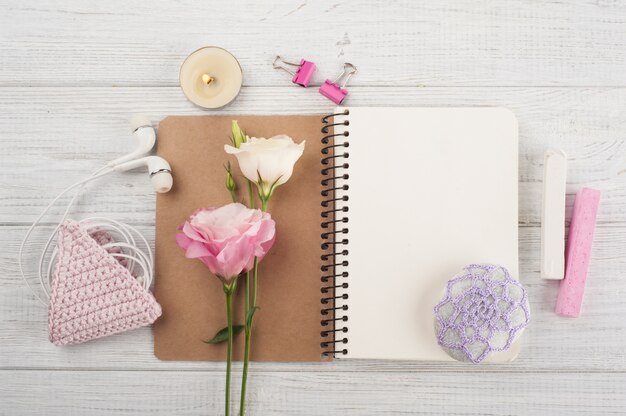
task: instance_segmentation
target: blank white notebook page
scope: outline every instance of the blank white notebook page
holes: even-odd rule
[[[446,282],[469,263],[494,263],[506,267],[514,278],[518,278],[518,125],[513,113],[503,108],[348,108],[349,115],[335,117],[335,124],[348,120],[350,125],[335,126],[335,134],[347,131],[348,179],[337,183],[337,187],[347,184],[349,188],[336,196],[348,195],[349,201],[338,203],[348,206],[348,265],[337,270],[338,274],[348,271],[348,300],[338,301],[347,304],[347,344],[338,344],[340,349],[347,349],[347,358],[430,360],[452,360],[438,347],[434,330],[433,308],[443,295]],[[507,351],[492,354],[488,361],[508,361],[514,359],[520,349],[518,341]],[[341,113],[347,108],[338,108],[336,113]]]

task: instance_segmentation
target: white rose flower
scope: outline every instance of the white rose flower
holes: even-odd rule
[[[286,135],[277,135],[268,139],[262,138],[248,137],[245,143],[241,143],[239,148],[229,145],[224,146],[226,153],[235,155],[238,161],[241,170],[245,177],[257,185],[261,200],[267,201],[276,187],[287,182],[292,175],[294,165],[304,152],[305,140],[298,144],[294,143],[293,139]]]

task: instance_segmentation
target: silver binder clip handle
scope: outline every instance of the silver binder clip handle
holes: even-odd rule
[[[284,60],[281,56],[277,55],[274,60],[272,64],[273,68],[283,70],[288,73],[295,76],[295,72],[294,72],[288,68],[288,66],[299,67],[300,65],[295,63]]]
[[[350,63],[346,62],[345,64],[344,62],[343,70],[339,76],[332,82],[335,84],[339,84],[339,83],[343,78],[343,83],[341,84],[341,88],[345,88],[351,76],[355,74],[357,70],[356,66]]]

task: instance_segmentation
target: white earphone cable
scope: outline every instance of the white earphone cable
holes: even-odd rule
[[[78,182],[66,188],[51,201],[28,229],[19,249],[18,256],[18,265],[20,273],[23,279],[27,284],[28,287],[41,303],[47,306],[47,302],[41,298],[34,289],[26,277],[23,268],[23,252],[26,244],[30,236],[41,220],[48,211],[64,194],[77,187],[113,172],[113,169],[107,169]]]
[[[55,247],[49,260],[47,271],[44,275],[44,265],[47,253],[62,224],[66,219],[73,204],[87,183],[114,172],[111,167],[106,166],[99,169],[90,176],[66,188],[51,201],[28,229],[21,243],[18,254],[18,265],[21,276],[33,294],[44,306],[48,306],[49,288],[52,282],[53,275],[52,271],[58,251]],[[152,283],[153,271],[153,255],[150,245],[146,239],[136,228],[114,220],[100,217],[81,219],[80,224],[85,227],[86,232],[91,234],[97,231],[103,231],[122,239],[122,241],[108,243],[101,246],[106,250],[107,249],[112,256],[129,260],[126,267],[134,276],[136,264],[143,272],[136,278],[147,291]],[[34,230],[51,207],[66,193],[78,187],[78,189],[69,202],[60,222],[55,228],[46,242],[39,260],[38,275],[40,285],[45,295],[45,301],[34,289],[26,277],[23,267],[23,253],[27,242]],[[133,234],[139,237],[144,248],[145,252],[138,246]],[[111,250],[119,247],[120,253]]]
[[[68,216],[72,206],[87,184],[83,183],[78,188],[68,203],[64,213],[58,224],[50,235],[42,251],[39,262],[38,274],[40,285],[44,290],[46,297],[50,297],[43,279],[43,266],[46,254],[59,229]],[[99,174],[108,168],[107,166],[103,166],[92,174],[89,178],[91,178]],[[54,200],[44,211],[41,215],[44,215],[54,202]],[[33,225],[36,225],[41,218],[40,216]],[[24,239],[25,241],[28,237],[28,232]],[[22,259],[21,252],[20,253],[20,263]]]

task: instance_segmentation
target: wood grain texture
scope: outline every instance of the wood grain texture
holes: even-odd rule
[[[0,154],[0,165],[5,168],[0,179],[0,186],[6,197],[0,200],[0,218],[3,223],[28,223],[62,189],[132,148],[126,120],[131,113],[142,112],[156,122],[169,114],[204,114],[186,100],[178,88],[60,88],[27,88],[7,87],[0,90],[0,142],[6,150]],[[583,185],[602,189],[602,206],[598,220],[600,224],[626,223],[626,155],[624,144],[626,140],[626,88],[504,88],[469,87],[459,88],[379,87],[354,87],[346,104],[357,106],[502,106],[510,108],[518,118],[520,129],[520,223],[537,225],[540,221],[543,153],[548,146],[558,146],[568,154],[569,207],[577,190]],[[89,197],[81,200],[75,212],[78,216],[108,213],[119,220],[141,222],[152,221],[154,216],[154,196],[143,172],[122,175],[118,173],[90,188]],[[288,86],[282,88],[249,87],[244,89],[235,105],[217,114],[326,114],[334,107],[316,92]],[[45,172],[53,181],[41,181],[41,175]],[[59,215],[63,207],[57,207],[51,213]]]
[[[539,227],[520,227],[520,278],[529,290],[532,314],[532,324],[525,333],[523,349],[519,358],[511,364],[486,366],[464,366],[463,371],[533,371],[539,370],[568,371],[626,371],[626,352],[624,348],[623,308],[624,278],[622,271],[626,268],[626,227],[601,226],[596,233],[582,317],[575,319],[564,319],[554,314],[558,282],[540,280],[539,272]],[[0,258],[0,333],[5,342],[0,343],[0,369],[45,369],[51,366],[60,369],[184,369],[223,370],[220,364],[191,362],[185,363],[160,362],[153,356],[151,330],[146,328],[106,338],[86,344],[65,348],[56,347],[47,341],[46,310],[37,301],[20,280],[14,258],[20,239],[26,227],[3,227],[0,242],[5,249]],[[338,371],[343,372],[364,371],[400,372],[439,369],[456,370],[459,364],[362,360],[358,361],[345,360],[337,364],[278,364],[254,363],[254,369],[292,371],[296,368],[314,372]],[[41,246],[51,227],[40,229],[33,241],[34,245]],[[139,229],[152,241],[154,231],[151,226],[143,226]],[[34,266],[27,269],[33,277]]]
[[[173,86],[178,84],[178,70],[183,59],[192,51],[208,44],[225,46],[241,60],[246,85],[281,86],[290,82],[286,73],[271,70],[271,61],[277,53],[295,60],[304,57],[317,63],[320,70],[314,80],[318,83],[337,75],[344,61],[352,62],[360,68],[351,85],[526,86],[548,85],[609,86],[626,85],[626,37],[626,4],[618,1],[529,1],[519,0],[477,1],[467,0],[381,2],[376,0],[321,0],[200,2],[187,0],[174,2],[161,1],[132,5],[125,1],[40,1],[28,4],[4,0],[2,8],[5,18],[0,28],[3,70],[0,74],[0,85]]]
[[[540,1],[518,0],[464,0],[379,2],[375,0],[155,1],[140,4],[123,1],[67,0],[28,2],[0,0],[0,293],[0,415],[219,414],[222,408],[223,366],[219,363],[160,362],[153,356],[151,329],[144,328],[75,347],[57,349],[46,340],[46,313],[19,279],[15,255],[27,226],[62,188],[132,148],[125,120],[138,111],[156,121],[170,114],[207,114],[187,103],[178,86],[178,69],[186,54],[209,43],[230,49],[242,62],[245,86],[235,104],[216,114],[323,114],[334,107],[314,90],[292,87],[286,74],[270,68],[274,54],[317,62],[316,84],[337,75],[343,61],[353,62],[360,70],[350,83],[347,106],[507,106],[517,115],[520,126],[520,276],[529,289],[533,316],[519,360],[507,365],[470,365],[390,361],[337,361],[330,364],[254,363],[251,378],[251,415],[481,414],[486,415],[624,414],[626,381],[626,302],[626,151],[626,3],[608,0]],[[568,152],[568,210],[573,202],[573,195],[583,184],[603,191],[582,318],[562,319],[553,314],[558,284],[539,279],[539,234],[543,151],[550,145]],[[100,213],[136,225],[153,240],[154,195],[144,172],[116,175],[91,187],[72,213],[77,218]],[[28,259],[33,260],[48,227],[37,231]],[[62,211],[56,207],[44,221],[51,224]],[[392,138],[382,139],[380,144],[393,145]]]
[[[467,374],[462,384],[455,380],[459,374],[445,371],[427,371],[407,374],[400,383],[398,374],[361,372],[346,377],[330,372],[310,373],[288,372],[257,372],[251,375],[249,415],[313,415],[332,414],[350,416],[417,414],[424,415],[459,414],[540,416],[559,414],[557,409],[567,410],[568,415],[600,414],[605,415],[622,415],[626,400],[622,393],[626,387],[626,378],[623,373],[604,374],[590,373],[531,374],[525,373],[487,373]],[[0,395],[4,409],[10,409],[10,415],[47,416],[51,414],[76,415],[133,415],[137,414],[189,416],[218,414],[222,410],[223,376],[199,371],[141,371],[137,372],[111,371],[0,371],[0,378],[10,377],[11,382],[0,384]]]

